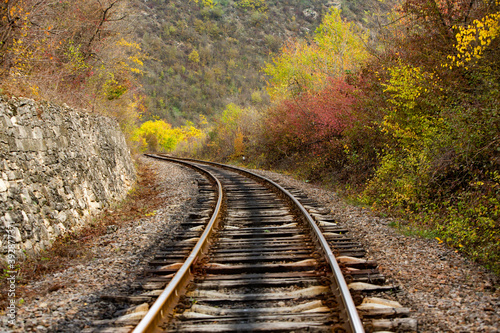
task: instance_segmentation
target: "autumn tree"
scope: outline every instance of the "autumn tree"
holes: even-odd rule
[[[324,86],[330,77],[342,77],[347,73],[359,68],[368,55],[365,45],[367,41],[367,34],[355,25],[342,20],[339,9],[332,9],[324,18],[321,24],[317,29],[314,39],[311,43],[301,40],[289,40],[283,47],[280,54],[274,57],[271,62],[267,63],[263,70],[269,77],[269,85],[268,92],[275,99],[287,98],[291,95],[305,91],[318,89]]]
[[[138,67],[143,66],[140,59],[143,55],[137,45],[125,40],[126,32],[124,26],[126,15],[125,0],[60,1],[8,0],[2,3],[3,19],[1,35],[0,58],[2,71],[0,78],[5,91],[16,94],[65,102],[72,105],[102,111],[100,96],[106,96],[102,101],[115,100],[134,84],[134,75],[138,74]]]
[[[360,94],[353,85],[349,84],[342,78],[330,78],[325,86],[318,92],[310,91],[275,104],[267,111],[263,125],[262,150],[267,157],[267,165],[277,165],[290,163],[296,166],[303,176],[315,179],[327,174],[336,173],[346,175],[343,170],[350,163],[355,161],[350,159],[360,157],[358,141],[363,137],[356,133],[355,128],[362,129],[364,120],[359,116],[358,104],[361,97]]]
[[[219,118],[212,127],[208,131],[206,146],[200,153],[203,156],[209,156],[218,160],[225,161],[233,159],[237,159],[249,153],[250,142],[256,142],[256,137],[260,135],[258,128],[261,116],[260,112],[253,107],[242,107],[233,103],[229,103],[224,110]]]
[[[384,50],[377,55],[378,66],[377,79],[381,88],[377,93],[382,93],[384,117],[378,124],[387,141],[374,176],[368,183],[363,195],[365,201],[377,208],[383,207],[414,221],[415,225],[429,227],[452,245],[491,265],[500,258],[499,228],[498,162],[500,147],[499,76],[498,1],[484,1],[406,0],[394,13],[394,22],[386,28]]]
[[[193,138],[198,138],[203,135],[202,131],[193,126],[193,124],[189,122],[185,125],[181,127],[172,127],[172,125],[162,120],[145,121],[141,126],[135,129],[132,136],[132,140],[140,146],[140,151],[160,152],[158,151],[166,152],[170,152],[174,150],[181,141],[188,141]]]

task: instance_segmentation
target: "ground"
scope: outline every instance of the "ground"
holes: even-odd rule
[[[100,295],[125,293],[130,289],[129,285],[142,273],[156,246],[169,237],[178,224],[189,212],[197,195],[195,174],[190,170],[173,164],[142,158],[143,165],[153,172],[146,184],[152,205],[137,214],[133,214],[122,205],[114,208],[111,214],[120,221],[100,235],[93,235],[82,244],[73,241],[70,246],[87,249],[83,255],[68,259],[66,265],[27,281],[21,289],[23,302],[18,309],[15,326],[9,327],[5,316],[1,317],[0,331],[29,332],[76,332],[92,325],[92,321],[114,316],[121,306],[100,300]],[[369,258],[377,260],[388,284],[400,285],[401,291],[390,296],[413,310],[411,316],[419,321],[419,332],[500,332],[500,293],[498,277],[488,272],[437,241],[403,235],[390,226],[391,219],[378,217],[369,210],[347,204],[334,192],[275,173],[259,171],[263,174],[283,184],[301,189],[329,209],[339,222],[344,223],[351,231],[351,235],[364,244]],[[118,218],[122,215],[131,216],[129,219]]]

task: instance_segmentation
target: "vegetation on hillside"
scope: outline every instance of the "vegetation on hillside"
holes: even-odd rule
[[[149,123],[138,128],[142,117],[146,112],[146,96],[142,87],[142,81],[146,72],[144,61],[150,58],[132,33],[138,21],[134,16],[129,0],[74,0],[70,1],[26,0],[5,0],[0,3],[0,80],[1,84],[0,93],[4,94],[42,99],[86,109],[90,112],[97,112],[117,119],[128,138],[136,141],[136,145],[142,149],[170,151],[178,142],[196,135],[191,123],[181,128],[171,129],[169,123],[152,131],[159,136],[153,139],[154,135],[145,128]],[[167,136],[173,137],[166,145],[162,140]]]
[[[126,0],[55,1],[39,0],[7,0],[0,3],[0,71],[1,93],[48,100],[107,114],[116,117],[127,131],[131,130],[143,109],[142,96],[138,79],[142,74],[145,55],[140,45],[133,41],[126,32],[130,23]]]
[[[155,120],[142,123],[141,126],[135,129],[132,134],[132,141],[138,143],[140,152],[145,152],[146,151],[155,152],[160,151],[169,152],[175,149],[179,149],[178,145],[182,142],[187,143],[196,139],[202,139],[204,135],[203,131],[194,127],[192,123],[188,122],[185,126],[174,128],[168,123],[162,120]]]
[[[499,70],[500,52],[498,34],[500,33],[498,16],[500,5],[499,1],[458,1],[454,2],[406,0],[398,11],[400,19],[386,39],[386,49],[373,64],[381,67],[378,75],[384,112],[378,126],[387,142],[382,148],[374,177],[370,179],[362,195],[363,200],[377,208],[387,209],[397,213],[409,214],[414,224],[434,232],[441,239],[500,271],[500,153]]]
[[[391,23],[379,32],[377,47],[369,46],[363,32],[340,18],[335,10],[326,15],[313,40],[307,41],[298,40],[285,44],[278,55],[272,58],[263,69],[269,76],[268,91],[273,98],[270,107],[258,113],[258,124],[240,140],[249,159],[258,165],[291,170],[310,180],[331,181],[374,209],[405,217],[410,223],[401,228],[436,237],[499,272],[500,252],[500,140],[499,83],[500,53],[499,1],[484,1],[404,0],[391,13]],[[218,134],[209,136],[212,140],[205,151],[216,158],[233,157],[230,153],[214,155],[223,148],[210,149],[214,142],[223,142]],[[229,127],[219,122],[218,133],[231,133]],[[354,53],[343,62],[343,49]],[[236,152],[236,140],[230,150]],[[238,122],[233,128],[244,125]]]
[[[137,12],[141,13],[143,23],[136,32],[145,50],[151,57],[145,61],[145,74],[142,81],[147,97],[148,120],[156,116],[178,126],[188,120],[197,122],[199,114],[203,114],[211,121],[216,119],[229,103],[233,103],[245,106],[261,104],[267,101],[264,76],[260,69],[268,59],[269,53],[278,51],[284,41],[291,37],[302,36],[315,29],[319,22],[325,1],[317,0],[300,1],[296,0],[279,1],[257,0],[229,0],[219,1],[191,0],[187,1],[177,0],[167,1],[153,0],[148,2],[136,1]]]

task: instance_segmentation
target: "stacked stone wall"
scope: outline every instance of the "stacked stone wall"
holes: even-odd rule
[[[125,196],[135,181],[135,169],[124,137],[116,121],[102,116],[98,116],[51,104],[25,99],[7,99],[0,96],[0,249],[4,256],[8,251],[8,246],[15,244],[17,254],[29,254],[45,248],[58,236],[78,228],[89,222],[94,214]]]

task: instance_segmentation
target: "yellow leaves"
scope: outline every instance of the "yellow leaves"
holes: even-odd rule
[[[479,60],[490,45],[493,39],[497,38],[500,33],[500,13],[495,13],[493,14],[489,14],[479,20],[474,20],[469,26],[454,26],[455,29],[458,29],[458,33],[455,35],[456,41],[455,47],[457,52],[455,55],[449,55],[448,58],[451,62],[451,65],[443,64],[443,67],[451,67],[455,66],[460,67],[466,67],[466,64],[474,60]]]
[[[469,184],[473,187],[480,187],[484,185],[484,182],[480,181],[475,181],[477,182],[472,182]]]
[[[141,51],[141,48],[139,44],[138,43],[130,42],[127,41],[123,38],[115,43],[117,44],[115,45],[119,46],[123,46],[134,49]]]
[[[208,122],[206,116],[202,114],[200,114],[199,113],[200,125],[208,125]]]
[[[111,72],[107,72],[107,78],[103,85],[102,86],[102,94],[109,100],[115,100],[119,98],[127,91],[127,87],[121,84],[115,79],[115,75]]]
[[[271,77],[267,93],[275,100],[304,91],[321,89],[328,77],[339,77],[344,76],[346,72],[355,70],[368,56],[365,46],[368,36],[354,25],[341,19],[340,10],[332,9],[324,18],[317,30],[313,43],[297,40],[291,40],[284,44],[280,55],[274,57],[262,70]]]
[[[268,8],[265,0],[237,0],[237,5],[242,8],[254,10],[257,10],[263,13],[267,12]]]
[[[144,74],[144,71],[141,70],[136,68],[129,68],[131,72],[142,75]]]
[[[70,42],[64,55],[66,56],[67,62],[64,66],[73,74],[79,73],[89,68],[89,65],[85,62],[85,58],[82,52],[80,51],[81,45],[75,45],[71,42]]]
[[[200,58],[199,53],[195,50],[193,50],[188,56],[189,61],[196,64],[200,62]]]
[[[181,136],[180,137],[180,141],[184,141],[189,139],[192,138],[199,138],[203,137],[204,133],[201,129],[194,127],[193,123],[188,121],[184,127],[183,125],[180,129]]]
[[[32,85],[34,86],[30,86],[30,89],[33,95],[35,96],[39,96],[40,92],[40,88],[36,85]]]
[[[216,2],[218,1],[210,0],[202,0],[203,6],[206,7],[213,9],[218,3]]]
[[[180,128],[172,128],[171,124],[167,123],[162,120],[155,120],[153,121],[148,121],[144,123],[138,128],[133,131],[132,140],[142,145],[142,151],[146,150],[155,151],[159,150],[164,151],[171,151],[176,148],[177,144],[191,138],[198,138],[204,135],[202,131],[194,127],[192,123],[189,122]]]
[[[201,2],[202,6],[207,8],[214,9],[218,4],[219,3],[215,0],[201,0]],[[195,3],[198,4],[199,2],[199,0],[190,0],[190,1]]]
[[[135,55],[131,56],[128,59],[132,62],[142,67],[144,64],[142,60],[139,56]]]
[[[243,155],[245,150],[244,140],[244,136],[240,128],[239,127],[234,138],[233,142],[233,146],[234,150],[233,157],[238,157]]]
[[[385,88],[384,92],[390,92],[392,97],[388,99],[394,106],[409,110],[414,108],[416,104],[416,101],[421,94],[426,91],[425,85],[427,84],[428,79],[432,79],[433,75],[430,73],[425,73],[419,68],[401,64],[400,66],[389,68],[388,70],[391,76],[388,83],[382,84]]]
[[[118,67],[137,74],[141,75],[145,74],[141,68],[144,66],[143,60],[148,57],[143,53],[141,48],[139,44],[134,42],[129,42],[122,38],[116,42],[116,45],[121,47],[122,54],[117,55],[115,64]]]

